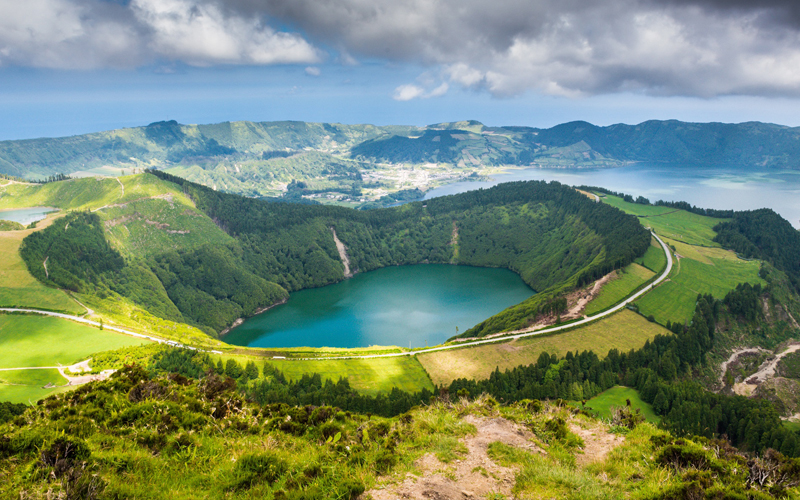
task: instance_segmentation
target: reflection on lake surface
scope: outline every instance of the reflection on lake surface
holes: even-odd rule
[[[796,227],[800,227],[800,170],[763,169],[750,167],[708,166],[669,164],[639,163],[623,167],[598,169],[544,169],[534,168],[514,170],[494,176],[492,182],[461,182],[448,185],[427,192],[424,199],[467,191],[490,186],[503,182],[522,180],[553,180],[570,185],[587,185],[603,187],[615,191],[648,198],[653,202],[660,199],[668,201],[683,201],[705,208],[747,210],[768,207],[779,213]]]
[[[356,275],[351,279],[332,285],[292,293],[288,302],[249,319],[222,338],[226,343],[259,347],[363,347],[373,345],[392,345],[416,347],[439,344],[460,332],[531,296],[533,292],[514,272],[501,269],[431,264],[391,267]]]
[[[35,221],[41,220],[45,218],[47,214],[58,210],[50,207],[33,207],[31,208],[17,209],[0,211],[0,219],[17,222],[26,226]]]

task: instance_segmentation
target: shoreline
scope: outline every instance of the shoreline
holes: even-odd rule
[[[256,309],[252,315],[246,318],[238,318],[228,327],[219,333],[219,338],[221,339],[225,335],[235,328],[241,325],[247,319],[254,317],[275,307],[284,304],[289,300],[286,298],[269,306]]]

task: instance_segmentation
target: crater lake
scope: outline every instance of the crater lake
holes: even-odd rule
[[[287,302],[248,319],[221,338],[228,344],[257,347],[367,347],[373,345],[394,345],[404,347],[421,347],[440,344],[510,306],[517,304],[535,293],[518,275],[505,269],[435,264],[421,264],[409,266],[394,266],[356,275],[352,278],[332,285],[293,292]]]

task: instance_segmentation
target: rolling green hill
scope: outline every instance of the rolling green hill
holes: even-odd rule
[[[268,202],[221,193],[158,171],[115,179],[75,179],[39,185],[11,185],[3,189],[14,193],[0,198],[18,205],[28,198],[37,204],[68,208],[94,208],[94,212],[73,212],[24,238],[20,252],[31,273],[43,283],[79,294],[85,303],[125,300],[164,320],[193,325],[213,335],[238,319],[286,298],[287,292],[336,282],[344,278],[342,260],[334,242],[333,228],[346,249],[353,272],[362,272],[386,266],[429,262],[510,268],[541,293],[510,311],[503,312],[468,334],[478,336],[527,325],[540,314],[561,306],[557,296],[574,286],[584,284],[643,255],[650,243],[649,234],[631,217],[607,205],[595,203],[574,190],[556,183],[520,182],[395,208],[361,211],[339,207]]]
[[[257,197],[266,196],[360,205],[406,189],[425,189],[466,177],[486,175],[501,166],[616,166],[633,161],[673,163],[718,164],[799,168],[795,159],[800,151],[800,129],[756,122],[733,124],[650,121],[635,125],[616,124],[602,128],[585,122],[572,122],[545,129],[512,126],[489,127],[475,121],[443,123],[426,127],[354,125],[296,122],[229,122],[205,125],[183,125],[172,121],[64,138],[49,138],[0,142],[0,174],[38,180],[59,173],[78,175],[125,175],[148,168],[164,169],[175,175],[223,191]]]

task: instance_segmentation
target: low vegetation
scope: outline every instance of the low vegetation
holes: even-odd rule
[[[659,334],[670,334],[662,326],[648,321],[643,317],[631,311],[623,310],[607,318],[566,332],[540,337],[534,336],[512,341],[500,341],[491,344],[422,354],[416,356],[436,385],[448,384],[457,378],[474,379],[486,379],[497,369],[504,370],[532,363],[543,353],[564,357],[570,351],[593,351],[604,357],[612,348],[624,352],[639,348]]]
[[[640,413],[646,421],[655,424],[659,423],[660,419],[653,410],[652,405],[642,401],[638,393],[635,389],[619,386],[609,389],[581,404],[581,408],[594,414],[601,418],[610,422],[613,421],[616,411],[623,408],[630,407],[631,411]]]
[[[622,269],[617,271],[615,276],[608,282],[602,286],[600,293],[586,306],[585,314],[590,316],[618,303],[625,298],[630,295],[652,278],[656,276],[654,272],[636,263],[632,263]]]

